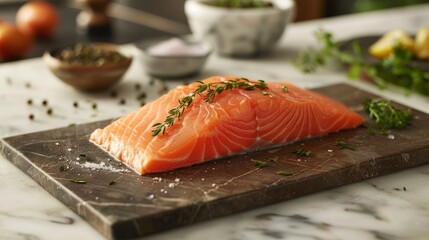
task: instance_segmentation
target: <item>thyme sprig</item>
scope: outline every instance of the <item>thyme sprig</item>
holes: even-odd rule
[[[309,48],[305,51],[301,52],[297,59],[294,60],[294,65],[304,73],[313,73],[319,68],[325,65],[329,60],[335,60],[345,65],[349,66],[348,71],[348,77],[354,79],[367,75],[381,90],[390,84],[401,87],[407,94],[413,92],[419,93],[423,95],[429,95],[429,72],[418,67],[413,61],[413,54],[411,50],[404,49],[401,45],[397,43],[392,47],[393,51],[389,57],[373,63],[368,63],[364,62],[364,51],[359,43],[355,40],[351,45],[352,51],[341,48],[342,42],[336,41],[331,33],[321,29],[315,32],[315,36],[320,46],[318,49],[313,48]]]
[[[412,115],[409,109],[405,110],[401,110],[396,108],[392,106],[390,101],[385,99],[379,100],[373,100],[367,99],[362,103],[364,107],[366,112],[368,113],[370,118],[375,121],[375,128],[383,135],[387,130],[392,129],[400,129],[404,128],[409,124],[412,119]]]
[[[195,97],[200,96],[204,97],[204,102],[212,102],[216,96],[221,94],[222,92],[234,89],[243,89],[249,91],[257,89],[263,90],[268,89],[268,87],[264,80],[258,80],[258,82],[252,82],[246,78],[237,78],[226,81],[206,83],[202,81],[197,81],[199,84],[196,89],[190,94],[178,100],[179,105],[176,107],[169,110],[168,113],[169,115],[165,118],[164,122],[158,122],[153,125],[152,136],[156,136],[160,134],[160,133],[165,134],[167,127],[173,126],[174,123],[181,118],[187,107],[194,101]]]

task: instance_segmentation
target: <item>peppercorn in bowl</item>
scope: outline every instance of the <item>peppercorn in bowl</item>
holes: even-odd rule
[[[43,57],[45,62],[54,75],[65,83],[79,90],[90,91],[103,90],[119,82],[130,66],[132,61],[132,57],[121,53],[116,46],[112,44],[98,43],[86,44],[78,43],[73,46],[52,50],[44,53]]]

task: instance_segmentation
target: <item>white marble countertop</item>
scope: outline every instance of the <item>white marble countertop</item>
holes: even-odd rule
[[[429,166],[415,168],[306,196],[235,215],[224,217],[150,236],[147,239],[241,239],[360,239],[378,240],[403,239],[429,239]],[[0,64],[0,137],[9,136],[66,126],[72,123],[82,123],[117,117],[139,106],[136,96],[142,92],[147,92],[149,101],[167,86],[171,88],[183,81],[167,81],[163,83],[156,81],[153,86],[137,58],[119,86],[114,88],[118,95],[115,99],[107,92],[95,94],[82,93],[74,90],[56,79],[48,70],[41,58],[16,62]],[[429,113],[429,98],[415,95],[406,96],[400,91],[393,89],[380,92],[376,87],[365,83],[348,80],[340,70],[331,67],[312,75],[303,75],[290,64],[299,51],[314,43],[313,31],[321,27],[334,33],[336,38],[343,39],[356,36],[381,33],[398,27],[414,33],[422,25],[429,25],[429,4],[412,7],[307,22],[291,25],[274,54],[260,59],[228,59],[212,55],[201,77],[212,75],[229,74],[268,80],[287,80],[304,87],[312,87],[346,81],[358,87],[423,111]],[[82,219],[45,191],[31,179],[5,159],[0,156],[0,239],[28,240],[73,239],[90,240],[105,239]],[[53,110],[53,115],[46,114],[46,107],[41,105],[44,99]],[[124,46],[125,50],[137,53],[133,46]],[[125,105],[118,104],[121,98],[127,100]],[[97,103],[97,111],[91,108],[92,103]],[[28,118],[29,114],[35,114],[33,122]],[[78,109],[72,106],[76,100],[79,104]],[[27,99],[32,99],[33,105],[27,105]],[[141,90],[136,90],[136,84],[141,86]]]

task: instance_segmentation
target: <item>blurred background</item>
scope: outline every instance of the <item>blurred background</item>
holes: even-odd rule
[[[78,28],[76,19],[82,8],[82,3],[90,1],[78,0],[58,1],[52,0],[48,2],[53,4],[58,11],[60,18],[59,27],[53,36],[49,38],[35,40],[31,49],[23,58],[28,58],[41,56],[45,49],[65,46],[73,44],[79,41],[100,41],[117,43],[121,44],[145,40],[151,38],[190,33],[184,11],[184,0],[113,0],[109,5],[111,23],[108,30],[104,29],[92,33]],[[422,3],[428,3],[429,0],[348,0],[296,0],[297,10],[295,22],[307,21],[314,19],[338,16],[339,15],[348,14]],[[5,22],[14,22],[17,11],[21,5],[29,1],[19,0],[0,0],[0,19]]]

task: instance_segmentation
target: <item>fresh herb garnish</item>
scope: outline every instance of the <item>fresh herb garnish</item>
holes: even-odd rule
[[[250,160],[258,167],[260,167],[260,168],[269,166],[269,163],[265,161],[253,159]]]
[[[418,68],[411,63],[413,55],[411,50],[403,48],[398,44],[394,45],[392,53],[390,56],[374,63],[364,63],[362,54],[363,52],[361,45],[357,42],[352,42],[352,53],[341,49],[341,42],[335,41],[332,34],[323,30],[319,30],[315,32],[315,36],[321,47],[319,50],[310,47],[307,51],[301,53],[298,58],[293,62],[295,66],[305,73],[313,73],[320,67],[325,65],[330,60],[336,60],[345,65],[349,66],[348,75],[351,78],[357,78],[362,76],[362,74],[366,75],[383,90],[388,84],[396,85],[404,89],[406,93],[415,92],[425,95],[429,95],[429,72]]]
[[[340,149],[346,149],[355,150],[355,145],[352,143],[343,141],[339,141],[337,142],[336,143],[337,147]]]
[[[69,179],[69,181],[74,183],[81,184],[86,184],[87,183],[86,180],[82,179]]]
[[[284,85],[281,87],[283,92],[288,92],[288,87]]]
[[[215,96],[220,94],[225,91],[235,89],[243,89],[249,91],[257,89],[263,90],[268,88],[264,80],[260,80],[255,83],[250,81],[245,78],[237,78],[223,82],[217,82],[205,83],[201,81],[198,81],[199,84],[196,89],[189,95],[178,100],[179,104],[178,106],[174,108],[169,110],[169,114],[163,122],[158,122],[153,125],[152,136],[156,136],[161,133],[164,134],[167,127],[173,126],[174,122],[179,119],[183,114],[185,110],[193,101],[195,97],[200,96],[204,97],[205,102],[211,102],[214,100]]]
[[[275,156],[277,157],[272,157],[268,159],[269,162],[273,162],[277,163],[279,158],[280,157]]]
[[[297,149],[293,151],[291,152],[300,156],[310,157],[312,153],[311,151],[308,151],[303,148],[298,148],[300,149]]]
[[[412,115],[410,110],[400,110],[392,106],[390,101],[382,99],[383,100],[375,101],[367,99],[362,103],[365,109],[369,116],[375,123],[374,127],[383,135],[387,130],[394,129],[400,129],[404,128],[409,124],[412,119]]]
[[[63,171],[67,170],[67,166],[63,164],[61,166],[60,164],[59,171]]]
[[[275,172],[279,175],[285,176],[289,176],[293,175],[293,173],[287,170],[282,170]]]

